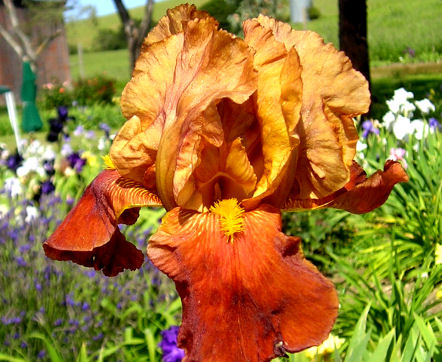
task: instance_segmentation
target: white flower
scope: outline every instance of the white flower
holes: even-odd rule
[[[20,182],[18,178],[14,177],[10,177],[5,179],[4,184],[4,188],[7,193],[12,197],[16,197],[22,193],[22,187]]]
[[[9,210],[10,209],[8,205],[2,204],[0,204],[0,219],[4,216],[6,216]]]
[[[359,140],[358,140],[356,145],[357,157],[362,160],[366,157],[365,156],[363,152],[367,147],[367,144],[364,143]]]
[[[26,213],[25,222],[27,223],[31,223],[32,221],[37,219],[39,215],[38,209],[36,207],[32,206],[26,206]]]
[[[406,140],[409,135],[413,133],[413,126],[412,128],[410,119],[399,114],[396,120],[393,125],[392,130],[395,136],[398,140]]]
[[[429,113],[431,111],[435,111],[435,107],[433,103],[430,100],[426,99],[422,99],[424,100],[416,101],[415,102],[416,105],[422,113],[425,114]]]
[[[414,98],[414,94],[413,93],[406,90],[402,87],[403,88],[396,89],[393,96],[395,99],[405,101],[405,100]]]
[[[402,114],[407,115],[411,112],[414,111],[416,107],[413,103],[409,102],[408,99],[412,99],[414,97],[413,93],[407,91],[403,88],[402,88],[395,90],[395,91],[392,99],[386,101],[387,104],[391,112],[395,114],[404,113]]]
[[[396,118],[395,114],[391,111],[389,111],[383,116],[383,120],[385,127],[389,130],[391,130],[392,126],[396,119]]]
[[[425,137],[428,135],[429,131],[429,126],[423,121],[419,119],[417,119],[412,122],[411,121],[411,125],[413,132],[412,132],[417,139],[420,140],[425,136]]]
[[[18,168],[17,168],[16,172],[18,177],[24,177],[28,175],[29,173],[33,172],[37,172],[40,176],[44,176],[45,172],[39,161],[37,157],[28,157],[23,163],[23,165]]]
[[[105,137],[101,137],[99,140],[97,148],[99,149],[97,150],[103,151],[106,147],[106,139]]]
[[[47,147],[44,152],[42,156],[43,159],[46,160],[54,160],[56,158],[56,154],[55,153],[51,147]]]

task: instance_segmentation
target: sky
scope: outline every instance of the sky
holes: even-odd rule
[[[97,16],[107,15],[108,14],[115,13],[116,9],[114,4],[112,0],[77,0],[75,4],[79,7],[65,13],[66,17],[79,17],[79,12],[78,8],[88,6],[94,6],[97,12]],[[123,3],[128,9],[145,5],[147,0],[123,0]]]

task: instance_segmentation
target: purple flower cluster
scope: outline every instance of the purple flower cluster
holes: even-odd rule
[[[363,135],[362,133],[363,138],[367,138],[369,135],[370,134],[374,134],[378,135],[379,133],[379,129],[376,128],[371,120],[366,120],[362,123]]]
[[[184,350],[180,349],[177,345],[177,338],[179,330],[179,326],[171,326],[169,329],[161,331],[162,340],[159,344],[163,354],[163,362],[178,362],[182,360],[185,355]]]
[[[86,163],[86,159],[81,158],[81,156],[79,152],[74,152],[67,156],[67,159],[69,163],[71,168],[75,170],[76,172],[81,173],[81,172],[83,168]]]

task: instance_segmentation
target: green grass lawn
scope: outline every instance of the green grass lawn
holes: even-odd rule
[[[92,48],[95,37],[100,29],[111,29],[115,30],[119,28],[121,22],[117,13],[99,17],[93,20],[89,19],[66,23],[68,43],[72,48],[78,45],[76,44],[81,44],[84,50],[88,50]],[[182,3],[193,3],[199,7],[206,3],[209,0],[195,0],[191,1],[177,0],[167,0],[163,1],[155,1],[152,18],[155,24],[160,18],[166,14],[166,10],[174,7]],[[129,10],[132,17],[141,19],[144,12],[144,7],[138,7]]]
[[[440,29],[440,20],[442,16],[442,3],[438,0],[422,0],[418,1],[410,0],[367,0],[368,16],[368,37],[370,53],[370,58],[372,65],[381,65],[386,63],[397,62],[403,57],[408,47],[413,49],[416,53],[413,59],[403,59],[408,62],[413,61],[440,61],[442,50],[442,33]],[[324,0],[315,0],[314,5],[321,11],[321,18],[307,23],[307,28],[321,34],[327,42],[332,42],[335,46],[339,46],[338,35],[338,1]],[[303,28],[302,23],[295,26],[298,30]]]

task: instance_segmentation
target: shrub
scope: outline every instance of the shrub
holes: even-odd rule
[[[123,27],[121,25],[118,30],[106,29],[99,29],[94,41],[95,47],[94,45],[94,50],[102,51],[111,50],[123,49],[127,47],[127,42]]]
[[[98,76],[93,78],[88,79],[80,80],[74,83],[73,94],[73,99],[80,105],[90,105],[98,103],[107,104],[111,104],[113,98],[115,94],[115,80],[104,76]]]
[[[41,105],[46,109],[52,109],[56,108],[60,106],[68,106],[72,104],[72,91],[69,83],[67,82],[62,83],[56,82],[50,82],[43,85],[40,95]]]

